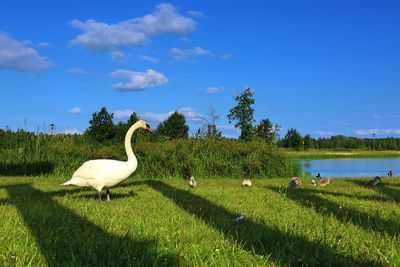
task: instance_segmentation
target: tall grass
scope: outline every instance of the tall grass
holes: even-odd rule
[[[199,140],[187,139],[152,142],[144,138],[134,139],[133,149],[138,159],[139,166],[135,174],[140,177],[161,178],[176,176],[181,176],[184,171],[188,171],[197,176],[208,177],[216,176],[223,177],[261,177],[265,178],[278,177],[286,177],[296,175],[300,172],[299,167],[277,148],[260,141],[246,142],[225,139],[221,140]],[[101,158],[109,159],[127,160],[123,143],[110,142],[105,144],[95,142],[83,136],[53,135],[39,135],[27,134],[18,137],[17,141],[11,142],[4,140],[5,136],[0,136],[0,175],[39,175],[48,174],[62,176],[70,176],[84,161]]]

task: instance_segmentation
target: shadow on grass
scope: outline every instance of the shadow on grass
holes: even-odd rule
[[[55,166],[52,162],[48,161],[39,161],[41,162],[19,163],[0,163],[0,175],[9,176],[34,176],[48,174],[53,172],[55,167]]]
[[[398,203],[400,202],[400,190],[398,189],[392,188],[385,184],[385,182],[383,182],[374,187],[369,187],[370,189],[377,190],[379,191],[389,199]],[[365,182],[356,180],[352,181],[351,182],[359,186],[365,187]]]
[[[319,213],[327,216],[334,215],[340,222],[345,223],[351,222],[354,225],[362,228],[368,231],[372,230],[377,232],[390,234],[394,236],[400,234],[400,225],[398,221],[392,220],[388,220],[381,218],[379,214],[363,212],[353,208],[341,206],[341,205],[325,199],[317,195],[320,194],[329,194],[331,193],[310,189],[301,188],[294,190],[287,190],[287,197],[308,208],[312,208]],[[282,188],[269,186],[268,189],[277,192],[281,194]]]
[[[21,184],[19,185],[11,185],[5,187],[8,192],[11,201],[16,207],[35,238],[42,254],[45,258],[49,266],[143,266],[174,265],[179,264],[179,258],[169,254],[161,255],[157,255],[156,250],[156,240],[135,240],[130,237],[124,236],[119,236],[106,232],[101,228],[92,222],[57,203],[51,197],[52,193],[46,193],[34,188],[28,184]],[[105,208],[109,208],[104,204],[99,204]]]
[[[138,195],[137,194],[133,192],[125,193],[112,193],[111,191],[110,196],[111,201],[118,199],[122,199],[130,197],[134,197]],[[98,201],[98,196],[97,191],[92,191],[91,193],[87,193],[79,195],[75,195],[73,196],[74,198],[93,199],[97,201]],[[102,195],[102,201],[105,201],[106,199],[106,195],[104,192]]]
[[[133,184],[139,184],[146,183],[154,189],[158,191],[188,213],[194,215],[200,220],[221,232],[228,238],[238,241],[242,245],[245,250],[271,258],[275,262],[286,265],[295,266],[303,265],[310,266],[374,266],[375,264],[365,259],[356,259],[346,255],[341,254],[323,243],[323,241],[310,241],[303,237],[292,233],[285,233],[269,226],[254,222],[253,220],[249,219],[236,223],[232,220],[238,215],[232,213],[226,209],[202,197],[193,194],[185,190],[179,189],[159,181],[134,182]]]

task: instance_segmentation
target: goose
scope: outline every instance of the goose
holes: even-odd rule
[[[312,186],[315,186],[313,187],[317,186],[316,180],[313,178],[311,182]]]
[[[140,128],[146,129],[149,132],[151,132],[151,126],[142,120],[139,120],[128,129],[125,138],[125,148],[128,159],[127,161],[122,161],[106,159],[99,159],[86,161],[75,171],[70,180],[60,185],[66,186],[71,185],[82,187],[91,187],[98,191],[99,202],[102,202],[101,195],[103,188],[106,188],[107,202],[110,202],[110,193],[109,188],[114,186],[125,180],[136,170],[138,162],[132,150],[131,141],[132,136],[135,131]]]
[[[194,177],[192,175],[189,179],[189,186],[193,188],[196,188],[197,186],[197,182],[196,182]]]
[[[247,179],[246,179],[242,181],[242,186],[245,187],[251,187],[252,185],[252,184],[251,180]]]
[[[380,182],[381,184],[381,178],[378,176],[377,176],[373,179],[368,181],[365,185],[367,187],[374,187],[378,185]]]
[[[302,182],[298,177],[293,177],[289,182],[288,188],[296,188],[303,183]]]
[[[318,185],[323,187],[329,185],[331,183],[331,179],[329,178],[325,178],[321,180],[320,180],[318,184]]]

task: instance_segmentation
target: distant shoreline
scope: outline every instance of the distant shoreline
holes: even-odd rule
[[[359,150],[323,150],[309,149],[311,150],[301,151],[283,150],[289,157],[294,160],[313,159],[331,159],[352,158],[356,159],[361,158],[400,158],[400,151],[396,150],[396,151],[391,150],[389,151],[381,151]]]

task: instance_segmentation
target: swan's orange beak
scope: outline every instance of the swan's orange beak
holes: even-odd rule
[[[146,130],[151,133],[152,133],[152,130],[150,125],[146,123]]]

